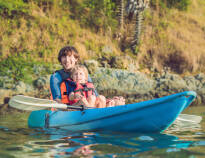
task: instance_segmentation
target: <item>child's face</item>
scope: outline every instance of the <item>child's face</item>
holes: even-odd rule
[[[73,81],[81,83],[86,83],[86,76],[83,70],[81,69],[78,70],[73,73],[73,79],[72,77]]]

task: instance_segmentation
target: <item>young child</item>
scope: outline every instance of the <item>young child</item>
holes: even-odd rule
[[[88,82],[88,71],[86,67],[82,65],[76,65],[75,67],[71,69],[71,78],[70,85],[75,85],[75,87],[69,95],[70,104],[73,105],[84,105],[90,107],[94,107],[101,108],[106,107],[106,98],[103,96],[102,95],[96,96],[94,92],[94,87],[93,83]],[[114,103],[110,104],[111,105]]]

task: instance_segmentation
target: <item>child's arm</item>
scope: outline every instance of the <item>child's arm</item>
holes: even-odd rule
[[[88,76],[88,82],[89,82],[93,83],[91,78],[89,74]],[[96,89],[95,88],[94,92],[96,96],[99,96],[99,94],[98,94]]]
[[[72,92],[69,94],[69,100],[80,99],[82,99],[83,96],[79,94],[74,94],[76,93]]]

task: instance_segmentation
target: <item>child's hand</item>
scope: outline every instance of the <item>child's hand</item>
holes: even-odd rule
[[[69,95],[69,100],[74,100],[75,99],[79,100],[83,98],[84,97],[80,94],[76,94],[73,92],[72,91]]]
[[[82,99],[84,97],[80,94],[74,94],[74,98],[77,99]]]
[[[62,104],[62,101],[59,99],[55,99],[56,102],[60,104]]]
[[[89,106],[89,104],[86,98],[82,96],[81,97],[79,101],[80,104],[85,106]]]
[[[71,92],[69,95],[69,100],[74,100],[75,99],[75,95],[74,92]]]

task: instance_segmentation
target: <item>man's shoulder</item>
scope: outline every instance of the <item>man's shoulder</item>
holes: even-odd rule
[[[70,78],[70,72],[65,72],[64,69],[60,69],[60,70],[55,71],[54,75],[60,76],[62,79],[62,80],[66,80],[66,79]]]

